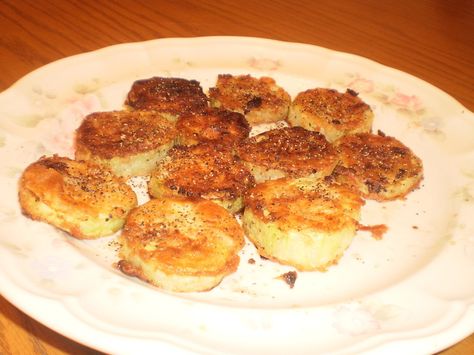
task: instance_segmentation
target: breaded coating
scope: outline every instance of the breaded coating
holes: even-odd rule
[[[129,211],[137,205],[137,198],[132,189],[120,178],[111,173],[108,169],[83,161],[76,161],[63,157],[54,156],[41,158],[26,168],[21,177],[19,184],[19,200],[24,214],[32,219],[46,222],[69,233],[73,236],[80,239],[92,239],[112,234],[121,228]]]
[[[262,256],[286,265],[291,265],[300,270],[317,270],[324,271],[329,266],[336,263],[350,244],[356,233],[360,216],[360,211],[363,201],[358,194],[334,182],[305,177],[296,179],[286,178],[268,181],[257,185],[245,195],[245,208],[242,220],[243,226],[247,236],[255,245]]]
[[[301,127],[287,127],[283,128],[270,130],[249,138],[245,140],[236,147],[237,154],[242,161],[249,169],[257,182],[262,182],[266,180],[271,180],[283,177],[300,177],[310,175],[320,178],[331,174],[338,161],[338,157],[337,152],[331,144],[326,140],[324,136],[316,132],[309,131]]]
[[[206,291],[218,285],[225,276],[236,271],[239,263],[239,258],[237,254],[244,245],[244,236],[243,231],[233,216],[223,208],[210,201],[198,198],[168,197],[161,199],[154,199],[136,208],[129,214],[120,239],[121,248],[120,253],[121,260],[118,265],[121,271],[131,276],[135,276],[154,285],[167,290],[179,292]]]
[[[335,178],[339,181],[347,184],[360,191],[363,197],[380,201],[391,200],[401,198],[419,186],[423,176],[422,161],[407,147],[395,138],[381,134],[362,133],[355,135],[346,136],[335,142],[340,154],[340,165],[335,170]]]
[[[333,142],[344,135],[367,132],[371,132],[374,115],[370,107],[359,98],[357,93],[349,89],[344,93],[340,93],[333,89],[321,88],[317,88],[304,91],[298,94],[291,104],[288,117],[288,121],[291,126],[300,126],[304,128],[322,133],[328,141]]]
[[[275,80],[269,77],[255,78],[249,75],[239,75],[235,76],[228,74],[219,74],[217,80],[215,87],[209,89],[209,94],[211,102],[211,106],[217,107],[221,107],[244,114],[248,122],[252,125],[275,122],[286,119],[291,101],[290,95],[282,88],[276,84]]]
[[[76,132],[76,150],[75,155],[76,159],[91,161],[109,168],[117,175],[127,177],[138,175],[148,175],[158,162],[164,159],[168,151],[174,144],[176,137],[176,131],[173,123],[155,112],[139,111],[112,111],[108,112],[95,112],[86,117]]]
[[[202,143],[194,146],[177,146],[170,150],[168,156],[152,173],[148,186],[150,196],[157,198],[172,195],[179,195],[193,197],[200,197],[211,200],[227,209],[233,213],[238,212],[243,206],[242,195],[255,183],[253,177],[243,164],[239,162],[229,149]]]
[[[183,145],[192,145],[200,143],[212,143],[227,146],[232,146],[248,137],[250,132],[250,127],[244,116],[240,113],[217,108],[209,108],[201,112],[184,114],[180,116],[176,123],[176,127],[178,132],[178,136],[177,143]]]
[[[191,112],[198,112],[208,107],[208,99],[198,81],[180,78],[166,77],[153,77],[151,78],[135,81],[127,95],[125,105],[136,110],[152,110],[157,111],[167,116],[168,118],[177,119],[181,114]]]

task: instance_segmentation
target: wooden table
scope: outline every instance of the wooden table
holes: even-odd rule
[[[18,79],[32,70],[57,59],[114,44],[168,37],[182,37],[218,35],[252,36],[307,43],[361,55],[417,76],[437,86],[457,99],[469,109],[474,111],[474,2],[470,0],[427,0],[411,1],[348,0],[300,1],[283,0],[263,1],[235,0],[140,1],[133,0],[111,1],[90,0],[64,1],[32,0],[1,0],[0,5],[1,34],[0,39],[0,90],[6,89]],[[90,354],[94,351],[70,340],[43,326],[17,309],[0,296],[0,354],[25,354],[29,353],[50,354]],[[474,334],[445,351],[443,355],[474,354]]]

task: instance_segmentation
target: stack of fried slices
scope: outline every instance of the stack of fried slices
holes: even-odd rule
[[[198,81],[179,78],[155,77],[134,82],[120,111],[96,112],[86,116],[76,133],[75,160],[59,156],[43,157],[26,168],[19,182],[19,198],[24,214],[33,219],[47,222],[77,238],[90,239],[110,235],[120,230],[119,270],[167,290],[185,292],[210,290],[238,268],[240,251],[246,236],[256,247],[261,256],[303,271],[325,270],[340,259],[351,243],[359,227],[360,211],[365,199],[384,201],[402,198],[419,185],[422,178],[422,161],[400,141],[382,133],[372,134],[373,112],[352,89],[342,93],[333,89],[315,88],[299,93],[292,101],[290,95],[271,78],[221,74],[206,96]],[[150,201],[138,206],[136,197],[126,180],[137,176],[147,177]],[[269,126],[279,127],[252,135],[251,130]],[[236,215],[242,216],[242,224],[237,223]]]

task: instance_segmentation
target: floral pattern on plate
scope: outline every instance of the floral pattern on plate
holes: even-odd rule
[[[259,39],[214,37],[208,38],[159,40],[145,43],[117,46],[75,57],[74,70],[64,70],[71,64],[66,60],[32,73],[0,97],[2,116],[0,123],[0,190],[2,197],[0,204],[0,291],[17,306],[54,329],[109,352],[170,351],[261,353],[265,351],[275,353],[299,352],[326,353],[382,352],[388,349],[402,349],[409,343],[424,352],[438,352],[431,339],[445,339],[446,345],[455,333],[458,339],[472,331],[474,284],[469,282],[474,276],[474,227],[472,220],[474,193],[474,170],[469,168],[474,161],[474,116],[447,95],[419,80],[365,59],[308,46]],[[47,225],[29,220],[22,216],[17,200],[16,183],[25,166],[45,154],[73,155],[73,134],[84,116],[93,111],[119,109],[127,91],[134,80],[155,75],[179,76],[198,79],[206,88],[212,86],[218,73],[236,73],[272,76],[293,95],[303,89],[322,85],[353,89],[374,106],[377,124],[387,133],[401,138],[422,157],[425,168],[424,185],[405,200],[380,205],[370,202],[364,207],[363,222],[389,225],[389,231],[380,242],[360,232],[340,263],[325,273],[299,273],[294,287],[290,288],[278,277],[291,269],[260,258],[249,242],[242,252],[239,270],[211,292],[196,294],[170,294],[121,275],[114,267],[117,246],[115,236],[95,241],[77,241]]]

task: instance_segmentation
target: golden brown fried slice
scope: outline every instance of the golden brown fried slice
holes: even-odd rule
[[[132,86],[126,98],[125,105],[137,110],[152,110],[160,112],[164,114],[169,118],[177,119],[180,114],[190,112],[198,112],[208,107],[208,99],[201,87],[199,82],[195,80],[189,80],[181,78],[159,77],[152,77],[152,78],[135,81]]]
[[[176,136],[176,131],[173,123],[155,112],[137,111],[112,111],[110,112],[98,112],[88,115],[77,130],[76,135],[76,159],[91,161],[109,168],[117,175],[127,177],[138,175],[148,175],[158,162],[164,159],[168,151],[174,144]]]
[[[301,270],[324,270],[329,266],[336,263],[351,243],[356,233],[360,216],[360,209],[364,201],[355,193],[339,184],[308,177],[295,179],[287,178],[268,181],[258,184],[245,195],[245,208],[242,220],[243,226],[247,236],[255,245],[262,256],[287,265],[291,265]]]
[[[407,147],[395,138],[379,134],[362,133],[341,138],[336,144],[337,148],[340,152],[341,164],[335,169],[335,177],[340,181],[348,184],[359,190],[365,198],[382,201],[401,198],[420,185],[423,175],[422,161]]]
[[[120,239],[121,244],[119,268],[125,273],[131,276],[136,276],[145,281],[164,289],[179,292],[206,291],[218,285],[224,277],[237,269],[239,262],[238,251],[243,247],[244,241],[243,231],[233,216],[223,208],[210,201],[198,198],[169,197],[151,200],[135,209],[129,214]]]
[[[216,86],[209,90],[211,106],[225,108],[229,110],[244,114],[248,122],[252,125],[275,122],[286,119],[291,99],[288,93],[282,88],[277,85],[273,78],[267,77],[255,78],[249,75],[241,75],[235,76],[228,74],[220,74],[217,79]]]
[[[194,146],[177,146],[170,150],[168,157],[153,171],[148,187],[150,195],[157,198],[164,196],[177,195],[196,197],[200,197],[211,200],[227,209],[233,213],[238,212],[243,207],[242,194],[254,185],[254,179],[248,170],[234,156],[230,150],[203,143]]]
[[[93,164],[82,161],[76,161],[62,157],[55,156],[51,157],[44,157],[27,167],[22,176],[19,185],[19,200],[24,214],[33,219],[47,222],[69,233],[76,238],[85,239],[96,238],[114,233],[121,228],[129,211],[137,205],[136,195],[126,183],[106,169]]]
[[[373,117],[373,113],[370,107],[359,98],[357,93],[349,89],[344,93],[337,92],[336,90],[323,88],[316,88],[299,93],[293,101],[290,107],[288,118],[288,122],[293,126],[300,126],[304,128],[322,133],[328,141],[332,142],[345,135],[366,132],[370,132],[372,128]]]
[[[285,177],[300,177],[310,175],[320,178],[331,174],[338,161],[337,151],[333,147],[321,134],[298,127],[287,127],[284,128],[267,131],[247,139],[237,146],[237,154],[245,165],[247,166],[254,176],[257,182]]]
[[[217,108],[209,108],[201,112],[184,114],[177,120],[176,125],[178,133],[178,144],[185,145],[192,145],[200,143],[212,143],[227,146],[232,146],[236,143],[248,137],[250,132],[250,127],[244,116],[239,113]]]

